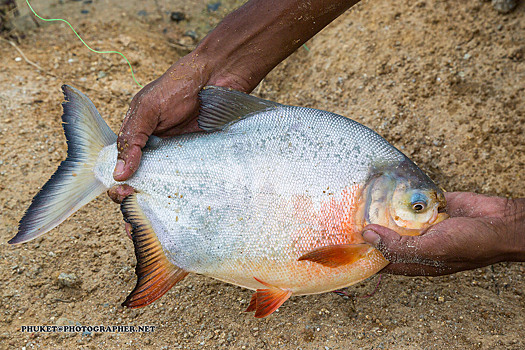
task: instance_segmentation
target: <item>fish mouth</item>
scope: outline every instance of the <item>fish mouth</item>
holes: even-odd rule
[[[430,226],[431,225],[434,225],[444,220],[449,218],[450,216],[445,212],[438,212],[433,219],[429,221]]]
[[[447,212],[447,205],[446,200],[444,194],[440,193],[436,196],[439,202],[436,215],[433,219],[429,221],[429,224],[433,225],[438,223],[450,217]]]
[[[443,200],[440,200],[438,207],[431,219],[428,222],[429,225],[433,225],[438,223],[448,218],[449,218],[449,216],[446,211],[446,202],[445,204]]]

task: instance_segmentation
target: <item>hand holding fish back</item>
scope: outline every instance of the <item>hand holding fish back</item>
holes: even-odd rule
[[[420,237],[402,236],[387,228],[376,225],[366,227],[363,236],[366,241],[376,246],[391,263],[383,271],[390,273],[415,276],[420,275],[444,275],[466,270],[478,268],[504,261],[525,261],[525,199],[510,199],[499,197],[493,197],[465,192],[446,193],[448,208],[451,218],[433,226]]]
[[[251,92],[271,70],[309,39],[358,1],[335,0],[327,7],[324,1],[311,1],[308,6],[302,6],[302,2],[294,0],[275,1],[259,0],[251,0],[229,15],[209,34],[205,37],[194,51],[173,64],[163,75],[143,88],[133,99],[118,136],[118,161],[114,173],[115,181],[125,181],[137,170],[142,154],[142,150],[151,135],[168,137],[190,132],[200,131],[197,125],[198,103],[198,93],[206,84],[230,88],[247,93]],[[121,202],[124,197],[132,192],[128,189],[112,189],[109,193],[113,200]]]

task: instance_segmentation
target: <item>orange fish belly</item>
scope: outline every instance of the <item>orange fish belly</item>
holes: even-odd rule
[[[326,196],[316,205],[311,197],[305,195],[295,196],[286,205],[292,210],[278,213],[276,215],[290,215],[289,220],[293,220],[296,230],[281,234],[286,235],[287,243],[284,250],[267,256],[250,257],[249,254],[243,257],[233,256],[230,262],[220,267],[210,275],[215,278],[251,289],[255,289],[263,287],[255,278],[280,288],[292,291],[293,295],[313,294],[331,291],[357,283],[375,274],[389,263],[379,251],[370,246],[364,256],[349,264],[337,267],[330,267],[311,261],[298,261],[301,256],[318,248],[335,245],[364,243],[361,234],[363,226],[363,219],[358,217],[361,193],[361,187],[356,185],[346,188],[338,194],[329,193],[330,189],[326,189]],[[278,205],[277,208],[283,208],[285,205]]]

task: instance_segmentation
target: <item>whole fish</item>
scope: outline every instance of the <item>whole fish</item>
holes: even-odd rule
[[[200,92],[201,106],[198,125],[207,132],[182,135],[166,139],[151,137],[143,151],[142,161],[136,173],[126,183],[136,190],[120,204],[124,219],[132,225],[132,234],[137,260],[137,285],[122,305],[130,307],[145,306],[156,300],[190,272],[201,274],[250,289],[255,290],[247,311],[255,311],[256,318],[269,315],[291,296],[326,292],[346,287],[368,278],[389,264],[379,251],[364,242],[360,233],[365,226],[372,223],[386,226],[404,235],[415,235],[447,217],[443,192],[410,160],[375,132],[352,120],[326,111],[283,105],[219,87],[207,87]],[[81,207],[117,183],[112,176],[117,157],[116,136],[103,120],[90,100],[75,88],[64,86],[63,125],[68,144],[68,157],[36,196],[20,222],[18,234],[8,242],[12,244],[28,241],[54,228]]]

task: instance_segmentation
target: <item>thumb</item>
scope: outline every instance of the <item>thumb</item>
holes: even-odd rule
[[[420,248],[420,241],[421,237],[417,236],[403,236],[388,228],[378,225],[371,224],[365,227],[362,235],[364,240],[380,251],[386,259],[392,263],[401,262],[417,262],[413,260],[419,260],[422,258],[418,255]]]
[[[115,180],[120,181],[127,180],[138,168],[142,154],[142,149],[155,129],[158,123],[158,112],[153,108],[154,104],[147,99],[142,97],[142,90],[133,100],[130,108],[119,133],[117,140],[118,157],[115,169],[113,175]]]

